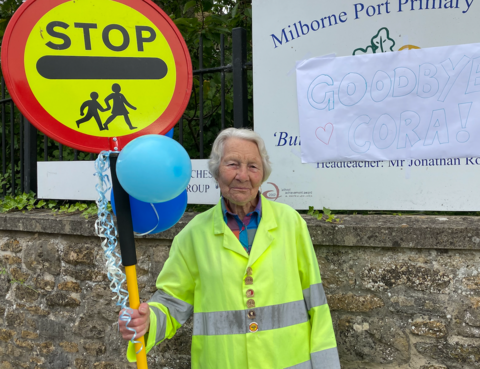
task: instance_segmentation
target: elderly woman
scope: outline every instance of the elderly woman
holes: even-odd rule
[[[213,369],[259,369],[308,368],[335,369],[340,367],[330,313],[321,281],[318,265],[306,224],[299,214],[287,205],[269,201],[260,194],[259,187],[269,176],[271,168],[263,140],[254,131],[230,128],[221,132],[215,141],[209,163],[210,170],[219,185],[222,196],[217,206],[197,216],[174,238],[169,257],[155,282],[158,290],[147,304],[142,304],[133,314],[129,327],[135,328],[139,336],[146,334],[146,352],[167,338],[171,338],[193,313],[192,368]],[[119,321],[123,338],[131,340],[132,332],[127,330],[124,322]],[[130,361],[135,361],[134,346],[130,344],[127,355]]]

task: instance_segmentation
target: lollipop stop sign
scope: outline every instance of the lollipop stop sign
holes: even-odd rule
[[[189,53],[181,34],[171,20],[152,2],[145,0],[31,0],[22,5],[9,23],[2,46],[2,66],[9,91],[18,107],[31,123],[48,136],[66,145],[80,150],[99,153],[103,150],[120,150],[133,139],[148,134],[165,134],[176,124],[188,104],[192,82],[192,70]]]

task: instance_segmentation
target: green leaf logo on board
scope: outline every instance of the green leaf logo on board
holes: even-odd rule
[[[390,39],[389,31],[385,26],[378,31],[376,35],[371,38],[370,44],[365,48],[358,48],[353,51],[353,55],[369,54],[378,53],[382,53],[390,51],[393,52],[393,47],[395,46],[395,42],[391,37]]]

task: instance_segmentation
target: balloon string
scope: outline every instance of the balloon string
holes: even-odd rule
[[[142,236],[150,234],[152,232],[159,226],[160,222],[160,218],[158,213],[155,207],[151,202],[150,204],[153,210],[154,211],[157,218],[157,224],[151,230],[144,233],[135,233],[135,235],[140,236]]]
[[[98,178],[98,184],[95,186],[99,196],[96,202],[98,209],[98,217],[95,223],[95,232],[98,237],[103,238],[101,245],[106,261],[107,275],[110,282],[110,288],[116,295],[111,299],[117,299],[116,305],[120,307],[122,312],[118,320],[126,322],[126,329],[134,333],[131,341],[133,344],[142,342],[136,340],[137,334],[136,329],[127,326],[131,321],[131,313],[134,311],[126,305],[129,296],[128,291],[121,287],[126,280],[126,275],[120,270],[121,260],[121,256],[115,251],[118,243],[117,238],[118,234],[114,222],[112,214],[107,210],[108,201],[106,195],[111,190],[111,183],[107,173],[110,166],[110,162],[109,158],[111,151],[103,151],[98,156],[95,162],[95,174]],[[136,353],[137,354],[143,349],[143,345]]]

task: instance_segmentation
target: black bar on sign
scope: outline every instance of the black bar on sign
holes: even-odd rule
[[[37,61],[37,70],[39,74],[48,79],[99,79],[103,80],[108,79],[124,79],[128,80],[133,79],[144,80],[161,79],[165,77],[168,71],[168,67],[162,59],[156,58],[111,57],[94,57],[72,56],[44,56]]]

